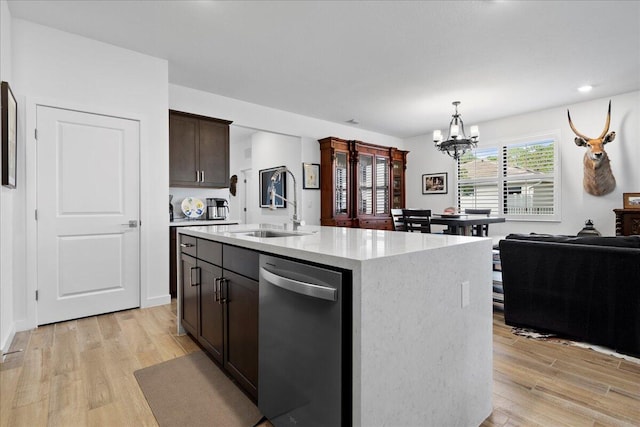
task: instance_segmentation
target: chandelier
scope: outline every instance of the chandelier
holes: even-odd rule
[[[478,126],[470,126],[470,137],[465,136],[464,124],[458,111],[458,106],[461,102],[455,100],[452,104],[455,108],[455,114],[452,115],[452,119],[449,126],[449,132],[446,140],[443,139],[441,130],[434,130],[433,135],[434,144],[437,149],[457,160],[467,151],[477,146],[479,134],[479,130]]]

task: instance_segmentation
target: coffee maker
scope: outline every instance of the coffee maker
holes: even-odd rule
[[[228,202],[226,199],[218,198],[207,198],[207,219],[226,219],[229,211]]]

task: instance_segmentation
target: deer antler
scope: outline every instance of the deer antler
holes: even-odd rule
[[[579,137],[585,140],[586,141],[592,139],[580,133],[575,127],[572,122],[570,115],[569,110],[567,110],[568,120],[571,128],[574,133]],[[608,123],[607,125],[607,130],[608,128]]]
[[[609,129],[610,124],[611,112],[611,99],[609,103],[609,104],[607,117],[604,130],[603,131],[598,138],[599,139],[600,139],[604,138],[607,133]]]
[[[609,104],[607,117],[604,130],[597,139],[601,139],[604,138],[608,131],[610,126],[611,112],[611,99]],[[582,138],[586,141],[593,139],[585,135],[580,133],[575,127],[572,122],[570,115],[569,110],[567,110],[568,119],[570,126],[572,130],[578,137]]]

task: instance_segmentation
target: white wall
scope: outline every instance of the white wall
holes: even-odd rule
[[[15,332],[15,328],[13,304],[13,247],[15,238],[13,231],[14,197],[15,191],[4,187],[0,187],[0,352],[6,352]],[[11,43],[11,17],[6,0],[0,0],[0,81],[8,81],[13,90]]]
[[[21,184],[16,192],[16,215],[13,221],[14,232],[21,237],[15,240],[14,249],[16,260],[13,280],[15,304],[14,319],[18,320],[18,330],[33,327],[36,323],[36,306],[33,296],[36,288],[35,265],[35,223],[32,212],[35,207],[35,152],[33,134],[35,123],[35,105],[42,100],[57,105],[140,120],[141,139],[141,306],[169,303],[167,210],[168,187],[168,65],[166,61],[14,18],[12,25],[14,92],[19,104],[18,180]]]
[[[629,93],[507,118],[480,123],[480,145],[495,145],[499,142],[558,129],[560,133],[561,191],[561,222],[509,221],[503,224],[491,224],[490,235],[499,236],[511,233],[527,233],[531,232],[563,234],[575,234],[583,228],[586,219],[593,219],[596,228],[604,235],[615,235],[615,216],[611,210],[622,207],[622,192],[640,192],[640,169],[637,165],[640,158],[640,144],[637,139],[640,134],[640,91]],[[447,206],[455,206],[455,162],[447,156],[436,151],[433,145],[431,133],[406,140],[406,148],[410,151],[407,172],[407,206],[430,208],[437,212]],[[609,99],[613,102],[610,129],[617,132],[617,138],[606,147],[617,183],[616,189],[608,195],[597,197],[588,194],[582,189],[584,148],[578,147],[573,142],[575,136],[568,125],[567,112],[568,107],[575,125],[580,132],[592,137],[598,136],[604,127]],[[449,172],[449,191],[447,195],[422,195],[420,189],[421,173]]]
[[[247,129],[232,125],[230,128],[230,147],[229,151],[230,161],[230,176],[236,175],[238,179],[235,196],[229,193],[229,208],[230,206],[229,218],[243,222],[247,222],[246,215],[243,211],[244,207],[252,202],[245,191],[246,186],[245,177],[252,173],[251,137],[256,131],[252,129]]]
[[[259,191],[259,170],[282,166],[286,166],[295,177],[297,185],[297,195],[294,197],[294,187],[292,178],[287,176],[286,191],[286,198],[293,201],[297,198],[299,207],[301,203],[301,175],[299,171],[301,167],[301,142],[299,137],[295,137],[267,132],[256,132],[252,137],[251,151],[252,155],[252,173],[251,180],[254,184],[247,189],[248,201],[247,207],[251,223],[260,223],[283,224],[290,222],[295,208],[289,203],[286,208],[280,208],[273,210],[259,207],[260,196]]]

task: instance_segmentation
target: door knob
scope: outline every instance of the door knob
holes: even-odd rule
[[[130,228],[137,228],[138,224],[138,221],[136,220],[129,220],[129,222],[121,225],[126,226],[128,226]]]

